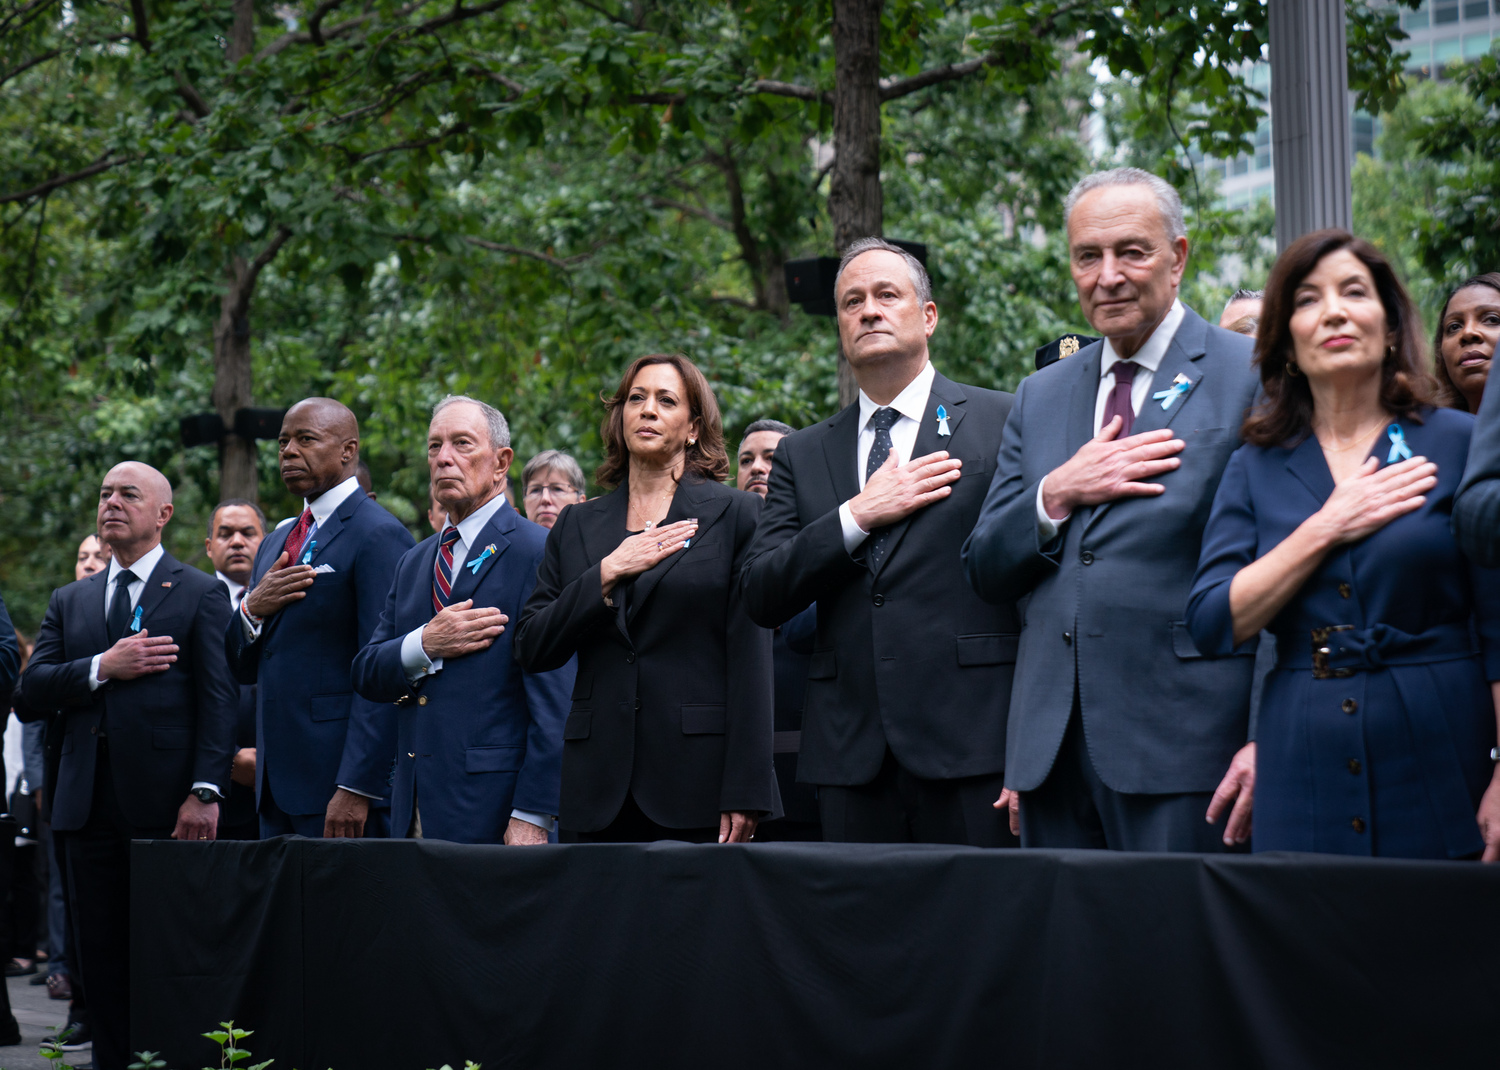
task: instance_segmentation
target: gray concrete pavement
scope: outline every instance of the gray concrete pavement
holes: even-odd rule
[[[6,979],[7,986],[13,1011],[23,1038],[23,1044],[0,1048],[0,1070],[44,1070],[58,1065],[40,1055],[39,1050],[43,1037],[55,1034],[67,1019],[67,1002],[49,999],[46,986],[32,986],[30,976]],[[92,1053],[85,1051],[65,1053],[61,1066],[73,1066],[88,1063]]]

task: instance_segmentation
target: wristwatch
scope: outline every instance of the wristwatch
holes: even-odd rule
[[[198,798],[200,802],[206,805],[221,802],[223,797],[214,789],[207,787],[198,787],[191,790],[192,794]]]
[[[1490,753],[1490,758],[1492,762],[1500,762],[1500,747],[1492,747]]]

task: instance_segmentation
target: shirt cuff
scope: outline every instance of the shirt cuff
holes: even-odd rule
[[[422,640],[425,629],[424,625],[408,633],[403,639],[400,651],[402,666],[409,680],[413,681],[440,671],[443,666],[443,658],[431,659],[422,647]]]
[[[383,798],[382,796],[372,795],[342,784],[337,784],[338,788],[371,800],[377,801]]]
[[[511,815],[512,819],[518,819],[534,825],[543,829],[549,833],[554,832],[556,828],[556,820],[555,816],[530,812],[514,808]]]
[[[846,551],[851,554],[868,538],[869,533],[861,529],[853,517],[850,504],[846,501],[839,507],[839,515],[843,537],[843,541]]]
[[[242,600],[239,615],[241,627],[247,641],[252,643],[258,640],[262,631],[262,620],[252,618],[250,613]]]
[[[100,670],[102,658],[102,653],[94,655],[91,660],[90,669],[88,677],[88,684],[90,691],[96,690],[101,685],[103,681],[100,677]]]
[[[221,801],[225,798],[219,786],[211,782],[200,782],[192,783],[192,790],[196,791],[197,789],[206,788],[215,792]]]
[[[1038,484],[1036,503],[1037,521],[1037,527],[1040,544],[1044,546],[1055,538],[1063,525],[1069,519],[1071,514],[1066,515],[1060,519],[1055,519],[1049,516],[1043,504],[1043,498],[1045,483],[1045,476]]]

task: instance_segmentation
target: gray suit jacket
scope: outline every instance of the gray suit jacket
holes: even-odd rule
[[[1482,400],[1472,438],[1463,481],[1457,493],[1453,510],[1453,523],[1456,536],[1462,548],[1472,561],[1488,567],[1500,566],[1500,389],[1487,389]]]
[[[968,578],[980,596],[998,603],[1026,599],[1007,741],[1006,785],[1024,792],[1039,787],[1050,771],[1069,721],[1076,691],[1092,761],[1107,787],[1132,794],[1213,791],[1246,736],[1254,656],[1206,659],[1196,649],[1182,621],[1203,531],[1224,467],[1240,441],[1240,426],[1258,388],[1249,339],[1210,325],[1189,309],[1154,377],[1152,392],[1166,389],[1182,373],[1194,385],[1167,410],[1149,396],[1134,424],[1133,434],[1169,426],[1186,443],[1179,468],[1155,479],[1167,489],[1159,497],[1128,499],[1077,509],[1051,543],[1040,544],[1036,514],[1037,484],[1092,438],[1103,343],[1099,341],[1025,379],[1018,390],[986,501],[962,553]]]

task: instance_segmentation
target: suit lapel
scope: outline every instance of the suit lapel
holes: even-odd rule
[[[1286,468],[1309,491],[1320,508],[1333,492],[1335,484],[1321,447],[1315,435],[1310,434],[1292,450],[1286,461]]]
[[[836,415],[828,424],[823,435],[823,447],[837,502],[845,502],[859,493],[857,448],[859,427],[859,405],[857,401]]]
[[[1097,341],[1076,354],[1069,366],[1078,369],[1071,397],[1066,428],[1067,438],[1060,463],[1070,458],[1095,435],[1094,423],[1097,406],[1103,343]]]
[[[635,579],[626,614],[626,624],[634,620],[656,586],[684,558],[701,548],[707,532],[727,509],[730,500],[726,497],[716,498],[705,493],[704,482],[697,477],[685,476],[677,489],[667,515],[659,526],[664,526],[693,517],[698,520],[698,529],[689,547],[672,554]]]
[[[146,582],[140,598],[137,604],[141,611],[141,625],[143,629],[150,629],[153,615],[163,602],[178,589],[180,576],[184,566],[171,555],[165,551]]]
[[[477,588],[483,575],[491,569],[505,552],[510,544],[505,535],[515,527],[516,514],[507,503],[503,502],[469,548],[467,559],[458,576],[454,577],[451,602],[458,602],[470,597]],[[494,552],[484,557],[489,546],[494,546]],[[475,562],[479,562],[477,568],[470,568]]]
[[[315,562],[326,553],[328,547],[341,532],[357,510],[368,498],[359,488],[347,495],[341,504],[315,529],[312,539],[316,544],[312,549],[312,561]]]
[[[598,500],[598,507],[585,510],[585,505],[569,506],[579,510],[579,528],[587,560],[597,564],[616,549],[624,535],[628,518],[628,483],[622,483],[616,490]],[[621,597],[614,597],[616,603],[615,624],[622,638],[628,643],[629,637],[625,625],[625,600]],[[623,595],[627,583],[616,588],[615,596]]]
[[[85,587],[80,594],[88,611],[84,615],[87,633],[88,648],[97,652],[101,652],[109,648],[107,625],[108,602],[110,594],[108,580],[108,567],[83,580]]]
[[[941,450],[958,455],[954,443],[958,441],[959,431],[965,412],[966,394],[962,386],[935,374],[913,447],[912,460]],[[888,545],[876,576],[886,567],[915,518],[928,510],[924,509],[911,514],[891,527]],[[939,437],[936,410],[941,405],[945,409],[950,436]]]

